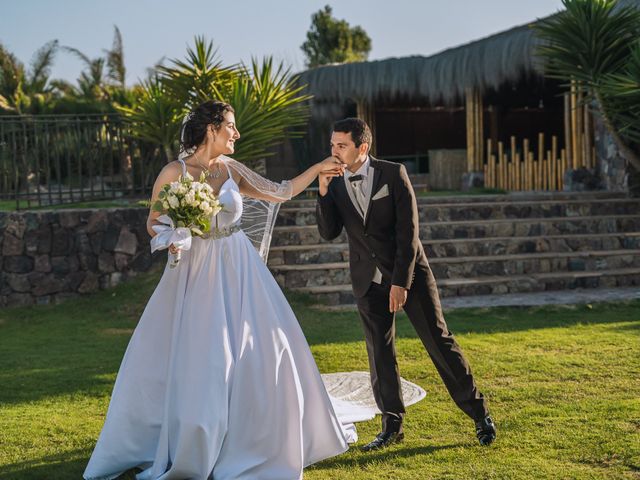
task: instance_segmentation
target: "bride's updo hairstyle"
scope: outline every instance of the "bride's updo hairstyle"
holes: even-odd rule
[[[208,125],[213,124],[216,131],[220,128],[224,119],[224,114],[228,112],[235,113],[231,105],[218,101],[209,100],[202,103],[193,109],[182,126],[180,140],[180,148],[181,152],[192,150],[199,146],[203,142],[205,138]]]

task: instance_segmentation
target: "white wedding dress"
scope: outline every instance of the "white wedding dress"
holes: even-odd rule
[[[290,480],[302,478],[303,467],[348,450],[347,441],[353,441],[354,430],[340,424],[302,331],[284,295],[247,236],[240,230],[219,239],[194,238],[190,250],[184,252],[177,268],[166,268],[142,315],[130,341],[118,373],[103,429],[84,473],[84,479],[111,479],[136,466],[144,469],[136,477],[140,480],[231,479]],[[216,217],[220,228],[238,224],[242,213],[242,197],[232,176],[221,187],[219,196],[226,209]]]

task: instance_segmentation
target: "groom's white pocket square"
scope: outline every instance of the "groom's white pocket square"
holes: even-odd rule
[[[372,200],[377,200],[385,197],[389,195],[389,191],[387,183],[386,185],[385,183],[372,198]]]

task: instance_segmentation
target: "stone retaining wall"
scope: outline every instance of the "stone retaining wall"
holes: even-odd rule
[[[57,303],[67,298],[113,286],[138,272],[148,270],[153,261],[149,246],[150,238],[146,230],[146,220],[148,212],[146,208],[127,209],[61,210],[52,211],[0,212],[0,306],[7,306]],[[166,255],[159,253],[152,257],[164,260]]]

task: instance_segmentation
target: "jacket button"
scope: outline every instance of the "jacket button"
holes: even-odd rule
[[[371,253],[371,258],[376,258],[376,254],[375,253]]]
[[[364,236],[367,237],[370,235],[368,233],[364,233]]]

